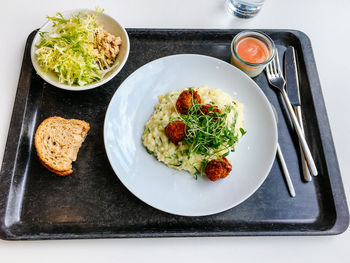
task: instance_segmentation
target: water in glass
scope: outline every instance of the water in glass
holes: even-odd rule
[[[242,18],[251,18],[255,16],[260,10],[263,6],[264,0],[226,0],[227,8],[229,12],[237,17]]]

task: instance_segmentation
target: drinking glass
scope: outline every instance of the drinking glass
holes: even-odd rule
[[[264,0],[226,0],[226,4],[228,11],[232,14],[237,17],[246,19],[248,18],[252,18],[257,15],[257,14],[263,6]]]

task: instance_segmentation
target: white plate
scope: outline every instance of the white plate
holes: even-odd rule
[[[271,107],[267,99],[255,82],[242,72],[231,65],[221,60],[207,56],[184,54],[164,57],[146,64],[137,70],[124,81],[117,90],[110,103],[106,114],[104,126],[104,141],[107,154],[113,169],[121,181],[133,194],[146,203],[156,208],[169,213],[187,216],[200,216],[213,214],[227,210],[241,203],[256,191],[268,175],[275,157],[277,142],[277,128]],[[158,102],[158,95],[167,93],[172,90],[176,90],[192,86],[204,86],[220,89],[228,93],[236,100],[244,104],[245,128],[247,132],[236,146],[236,151],[228,156],[232,163],[233,168],[229,176],[222,180],[211,182],[205,177],[200,177],[197,181],[189,173],[177,171],[168,167],[146,152],[142,144],[141,137],[144,131],[144,125],[153,113],[154,107]]]

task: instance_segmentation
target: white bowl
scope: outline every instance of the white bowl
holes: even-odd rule
[[[36,46],[35,45],[39,43],[41,38],[39,33],[42,31],[47,33],[51,28],[53,23],[49,21],[42,26],[35,36],[31,48],[31,57],[32,63],[37,73],[46,81],[52,85],[62,89],[76,91],[86,90],[90,89],[95,88],[104,84],[110,80],[118,74],[125,64],[129,54],[130,47],[129,38],[127,33],[123,26],[114,19],[108,15],[103,13],[98,16],[97,20],[103,27],[106,31],[116,36],[120,36],[122,40],[122,44],[120,47],[120,51],[115,62],[119,64],[119,65],[105,75],[104,78],[99,81],[83,86],[73,85],[64,84],[59,82],[57,75],[53,72],[43,72],[37,61],[35,57]],[[83,11],[87,11],[89,13],[95,13],[95,10],[81,9],[77,9],[73,10],[67,11],[60,13],[66,18]]]

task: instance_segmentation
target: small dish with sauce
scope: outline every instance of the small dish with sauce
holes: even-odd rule
[[[275,53],[275,47],[274,43],[270,37],[260,32],[250,31],[244,31],[237,34],[234,38],[231,44],[231,64],[239,68],[249,76],[254,77],[260,74],[268,63],[271,62],[274,57]]]

